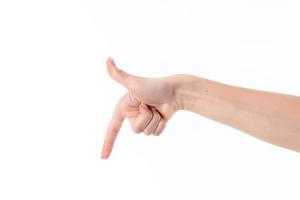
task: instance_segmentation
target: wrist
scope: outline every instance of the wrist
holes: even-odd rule
[[[180,110],[186,110],[193,111],[194,109],[195,103],[199,103],[203,97],[205,93],[205,88],[203,87],[207,84],[203,83],[207,80],[195,76],[184,74],[178,74],[180,75],[176,75],[172,76],[173,82],[174,94],[174,98],[177,105],[177,109]]]

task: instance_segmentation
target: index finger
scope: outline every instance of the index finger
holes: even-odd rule
[[[101,158],[103,159],[107,159],[110,155],[112,151],[113,147],[114,144],[121,127],[124,120],[124,118],[120,113],[116,111],[118,109],[116,109],[114,113],[107,129],[105,138],[102,150]]]

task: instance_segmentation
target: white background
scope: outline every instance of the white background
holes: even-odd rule
[[[128,1],[75,0],[29,1],[0,0],[0,200],[27,199],[33,200],[48,199],[86,199],[90,200],[145,199],[232,199],[299,199],[300,154],[262,142],[245,134],[192,113],[180,112],[173,117],[161,137],[149,137],[133,134],[126,121],[122,129],[111,158],[105,161],[100,159],[102,141],[115,104],[125,90],[109,78],[106,72],[105,59],[111,55],[120,67],[134,74],[153,77],[182,73],[188,73],[231,84],[265,90],[300,95],[300,83],[298,69],[300,65],[300,1],[277,0],[225,1],[220,0],[200,1],[182,0]]]

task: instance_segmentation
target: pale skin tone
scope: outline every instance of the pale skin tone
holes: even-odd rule
[[[124,119],[128,118],[133,132],[138,133],[142,132],[146,135],[160,136],[173,114],[180,110],[190,111],[239,130],[269,143],[299,152],[300,152],[300,97],[289,95],[256,90],[233,86],[202,78],[190,75],[176,75],[160,78],[148,78],[131,75],[120,69],[116,66],[112,58],[107,58],[107,69],[110,77],[126,88],[127,92],[119,101],[116,106],[110,123],[107,129],[102,151],[101,159],[107,159],[110,155]]]

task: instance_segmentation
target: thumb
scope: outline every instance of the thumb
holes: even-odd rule
[[[135,76],[129,74],[122,70],[117,67],[114,61],[110,56],[107,60],[107,69],[108,73],[112,79],[113,79],[128,89],[129,89],[130,86],[130,82],[135,81]]]

